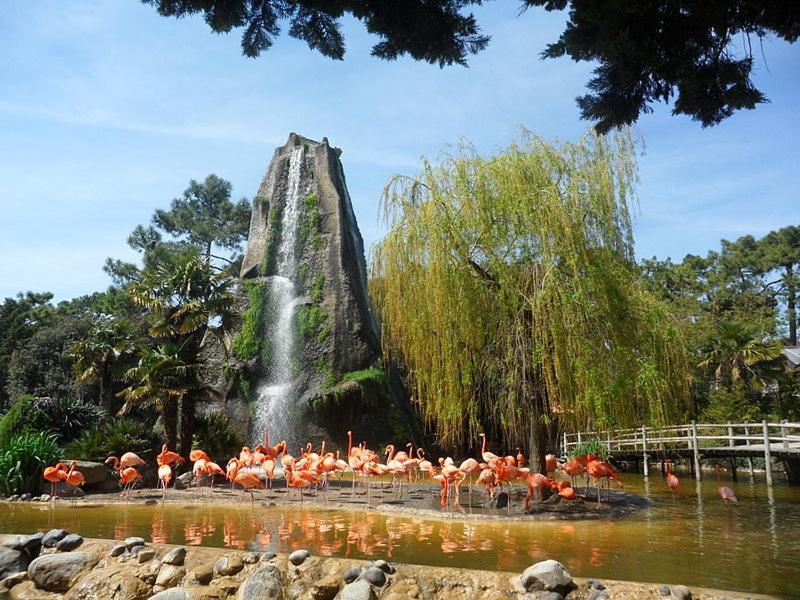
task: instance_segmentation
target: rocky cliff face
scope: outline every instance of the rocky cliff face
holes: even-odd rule
[[[291,449],[304,441],[327,439],[344,443],[344,433],[352,427],[359,439],[387,441],[408,433],[414,418],[398,386],[390,386],[380,361],[379,331],[368,298],[364,246],[347,190],[339,149],[331,147],[325,137],[320,143],[292,133],[285,145],[276,150],[253,204],[249,237],[241,271],[249,302],[243,329],[232,345],[236,354],[249,364],[252,438],[258,440],[268,426],[272,440],[287,439]]]

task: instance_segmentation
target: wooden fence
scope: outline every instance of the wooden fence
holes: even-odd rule
[[[596,439],[605,444],[609,452],[621,459],[643,460],[645,476],[649,474],[648,459],[657,456],[675,455],[693,458],[695,476],[701,478],[700,457],[740,457],[748,459],[751,475],[753,471],[752,458],[763,457],[766,462],[766,477],[768,485],[772,485],[772,458],[780,458],[784,460],[800,460],[800,423],[785,422],[771,423],[765,420],[759,423],[701,424],[694,421],[690,424],[659,427],[644,427],[629,429],[601,431],[588,431],[563,434],[563,446],[565,455],[584,441]]]

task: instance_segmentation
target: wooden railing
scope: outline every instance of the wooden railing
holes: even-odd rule
[[[568,455],[572,449],[585,441],[596,439],[605,444],[609,452],[634,452],[641,451],[644,462],[644,471],[647,476],[649,453],[679,449],[692,451],[695,475],[700,478],[700,453],[702,449],[712,449],[716,452],[748,458],[752,472],[752,456],[764,456],[766,463],[767,484],[772,485],[771,452],[797,453],[800,458],[800,423],[786,422],[770,423],[765,420],[759,423],[739,423],[709,424],[693,422],[689,424],[658,427],[645,427],[616,430],[590,431],[563,434],[563,450]]]

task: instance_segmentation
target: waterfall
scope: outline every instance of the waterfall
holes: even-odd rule
[[[298,146],[291,149],[289,157],[285,202],[283,207],[280,231],[280,240],[276,260],[276,271],[274,276],[269,278],[269,309],[265,311],[266,339],[270,355],[268,380],[256,388],[256,404],[253,421],[253,438],[259,442],[263,440],[264,428],[268,426],[272,445],[283,439],[295,444],[299,442],[292,433],[297,429],[292,422],[294,393],[293,386],[293,312],[299,301],[295,288],[295,278],[298,271],[296,251],[298,233],[302,214],[302,170],[304,162],[304,146]]]

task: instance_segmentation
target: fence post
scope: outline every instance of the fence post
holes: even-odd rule
[[[568,455],[568,449],[567,434],[565,431],[563,434],[563,455],[566,456]]]
[[[645,477],[649,476],[648,454],[647,451],[647,438],[646,427],[643,425],[641,429],[642,433],[643,447],[643,472]]]
[[[738,481],[736,459],[735,453],[732,453],[732,456],[730,458],[730,465],[732,477],[733,481]],[[728,421],[728,437],[729,447],[734,447],[735,443],[733,437],[733,429],[732,424]]]
[[[691,426],[692,443],[694,459],[695,478],[699,480],[702,479],[700,468],[699,446],[698,443],[698,433],[697,424],[695,420],[693,420]]]
[[[755,479],[754,478],[754,469],[752,457],[748,454],[747,458],[751,480]],[[746,439],[746,446],[751,446],[750,438],[749,440],[750,435],[749,426],[744,428]]]
[[[582,442],[582,434],[579,430],[577,433],[577,442],[579,446]]]
[[[783,439],[783,446],[785,450],[789,449],[788,433],[788,429],[782,425],[787,423],[786,418],[781,421],[782,426],[781,429],[781,436]]]
[[[767,420],[765,418],[762,422],[763,429],[764,443],[765,469],[766,473],[766,479],[768,486],[772,487],[772,476],[771,465],[770,448],[769,429]]]
[[[607,430],[606,441],[607,449],[610,456],[611,450],[611,434],[610,430]]]

